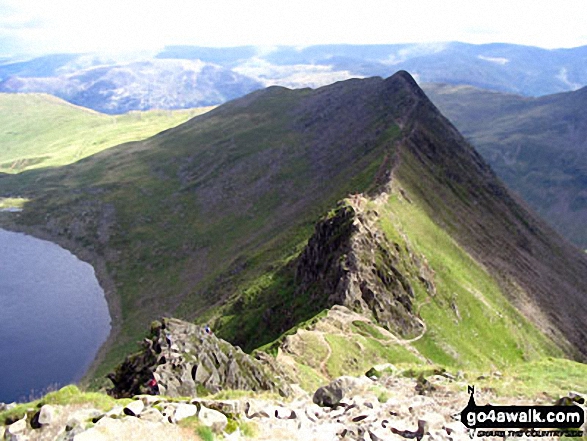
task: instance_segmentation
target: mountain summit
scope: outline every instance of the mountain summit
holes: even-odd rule
[[[165,315],[212,323],[216,334],[250,351],[337,303],[371,316],[403,339],[417,338],[418,351],[430,360],[457,365],[502,364],[546,354],[561,354],[587,360],[587,258],[567,243],[510,194],[479,155],[435,107],[406,71],[384,79],[348,80],[314,90],[271,87],[235,100],[142,142],[123,144],[63,168],[36,170],[0,178],[2,191],[30,199],[19,217],[1,216],[1,225],[52,238],[93,263],[107,293],[116,327],[102,368],[112,367],[142,334],[150,320]]]

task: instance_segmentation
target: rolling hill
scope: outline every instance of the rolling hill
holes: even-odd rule
[[[123,144],[63,167],[0,176],[2,196],[18,194],[29,200],[21,213],[0,213],[0,226],[53,239],[93,264],[106,293],[116,326],[95,375],[103,374],[130,352],[151,320],[166,314],[212,324],[217,334],[249,350],[269,343],[337,303],[370,317],[402,339],[415,339],[414,347],[425,359],[455,367],[506,366],[548,356],[567,356],[586,361],[587,323],[587,258],[559,236],[509,193],[487,164],[441,114],[405,71],[386,79],[349,80],[314,90],[271,87],[240,98],[144,141]]]
[[[72,105],[62,100],[49,95],[33,94],[0,94],[0,173],[15,173],[34,168],[66,165],[118,144],[147,138],[183,122],[210,109],[208,108],[172,111],[163,111],[135,112],[118,116],[110,116]]]
[[[587,89],[535,98],[492,92],[471,87],[429,84],[424,86],[424,90],[439,108],[475,146],[500,177],[560,233],[583,249],[587,249],[587,124]]]

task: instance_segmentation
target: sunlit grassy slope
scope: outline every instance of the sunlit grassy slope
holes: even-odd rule
[[[433,297],[422,290],[420,285],[416,283],[417,310],[429,329],[414,345],[421,353],[434,362],[450,366],[465,367],[504,366],[540,358],[546,355],[563,355],[560,350],[521,315],[504,296],[493,277],[443,230],[436,225],[416,203],[410,202],[393,194],[383,209],[380,224],[386,235],[394,242],[404,246],[408,239],[410,248],[425,256],[434,273],[436,293]]]
[[[34,168],[65,165],[76,161],[118,144],[147,138],[166,129],[179,125],[192,117],[205,112],[211,108],[170,111],[153,110],[146,112],[132,112],[124,115],[110,116],[72,105],[60,99],[45,94],[0,94],[0,172],[15,173]]]

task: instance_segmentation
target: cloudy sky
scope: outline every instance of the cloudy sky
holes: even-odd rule
[[[347,43],[358,44],[460,41],[472,43],[504,42],[553,48],[587,45],[587,31],[584,0],[490,0],[402,0],[364,0],[360,1],[328,0],[138,0],[0,0],[0,56],[21,52],[30,53],[147,50],[156,50],[170,44],[189,44],[207,46],[261,45],[265,46],[284,45],[305,46],[313,44]]]

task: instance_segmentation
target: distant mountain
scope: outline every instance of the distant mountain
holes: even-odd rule
[[[123,113],[129,110],[147,110],[153,108],[173,109],[220,104],[266,86],[277,85],[293,88],[318,87],[347,79],[377,76],[386,77],[400,69],[409,71],[419,82],[439,82],[471,85],[483,88],[532,96],[575,90],[587,84],[587,46],[570,49],[547,50],[534,47],[506,44],[475,45],[460,43],[438,43],[432,44],[360,45],[320,45],[301,48],[287,47],[249,47],[213,48],[193,46],[171,46],[156,54],[128,54],[123,57],[94,54],[55,54],[29,60],[0,62],[0,92],[37,92],[53,94],[73,103],[107,113]]]
[[[296,87],[304,87],[304,76],[299,74],[304,65],[307,75],[306,81],[316,74],[318,68],[334,74],[345,74],[351,77],[387,76],[399,69],[408,71],[421,82],[443,82],[453,84],[469,84],[477,87],[532,96],[536,96],[577,89],[587,84],[587,46],[570,49],[549,50],[533,47],[509,44],[487,44],[477,45],[453,42],[452,43],[376,45],[323,45],[301,48],[281,47],[258,50],[256,55],[244,58],[252,52],[252,47],[234,48],[227,52],[224,60],[219,57],[217,52],[197,47],[170,47],[159,54],[158,58],[186,58],[219,63],[262,81],[270,79],[279,85],[288,85],[279,81],[286,81],[287,76],[274,78],[270,73],[284,66],[295,67],[299,81]],[[290,79],[289,85],[294,86]]]
[[[54,54],[26,60],[20,61],[7,60],[4,62],[0,62],[0,81],[14,76],[21,77],[51,77],[59,75],[59,70],[73,61],[79,58],[80,54]]]
[[[485,91],[473,87],[427,84],[424,89],[430,98],[441,110],[474,145],[508,186],[518,193],[559,232],[583,248],[587,250],[587,89],[535,98]]]
[[[385,80],[378,78],[345,81],[314,90],[272,87],[249,94],[144,141],[114,147],[67,166],[26,171],[16,175],[0,175],[0,196],[15,195],[28,199],[21,213],[0,213],[0,226],[51,238],[93,264],[111,307],[115,330],[98,373],[105,373],[131,351],[152,319],[170,314],[212,325],[215,333],[248,351],[271,342],[338,303],[375,320],[412,348],[419,358],[454,367],[496,368],[550,355],[587,359],[587,257],[561,238],[512,196],[486,163],[443,116],[406,72],[399,72]]]
[[[40,92],[54,95],[75,104],[105,113],[117,114],[135,110],[191,108],[218,104],[243,95],[261,87],[260,83],[223,67],[199,61],[175,60],[151,60],[124,64],[102,65],[51,76],[9,76],[0,82],[0,92]],[[66,67],[61,65],[62,71]]]

